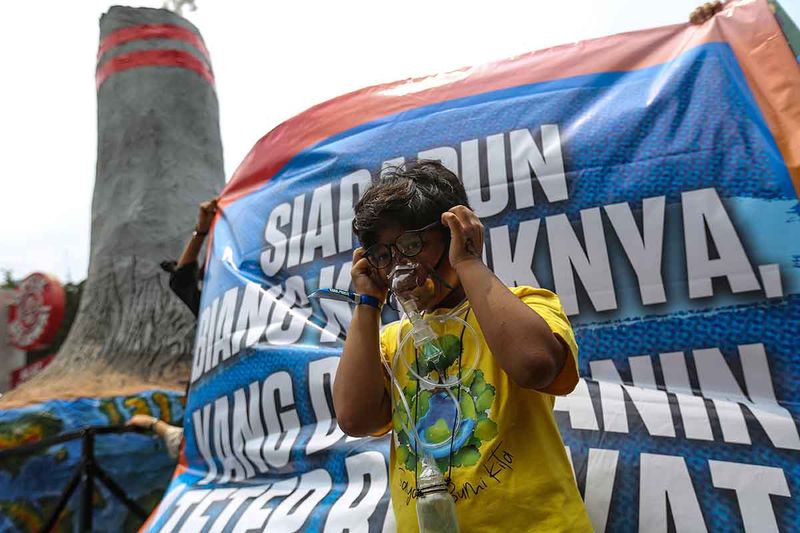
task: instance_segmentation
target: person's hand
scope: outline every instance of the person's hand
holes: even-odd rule
[[[126,425],[139,427],[144,429],[151,430],[158,421],[156,418],[148,415],[136,414],[129,419],[126,423]]]
[[[475,260],[482,261],[482,256],[484,233],[484,228],[477,215],[471,209],[459,204],[441,215],[441,222],[449,228],[451,235],[449,253],[449,258],[452,268],[463,262]]]
[[[195,230],[199,233],[208,233],[215,214],[217,211],[217,198],[204,202],[199,205],[199,209],[197,222]]]
[[[697,8],[690,14],[689,19],[690,23],[698,25],[702,24],[712,18],[717,13],[721,11],[723,7],[723,3],[718,0],[713,2],[707,2]]]
[[[381,302],[385,302],[388,292],[388,285],[387,280],[383,278],[369,262],[366,258],[364,248],[360,247],[354,251],[351,272],[352,281],[355,292],[368,295],[376,298]]]

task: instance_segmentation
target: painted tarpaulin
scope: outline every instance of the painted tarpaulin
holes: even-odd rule
[[[485,261],[507,285],[535,285],[556,290],[571,319],[580,347],[580,383],[572,394],[555,400],[556,415],[578,485],[597,531],[792,530],[800,520],[797,499],[800,489],[798,419],[800,284],[800,71],[778,26],[764,1],[736,1],[703,26],[677,25],[558,47],[483,66],[365,89],[321,104],[277,127],[257,143],[225,188],[208,259],[185,422],[187,440],[180,468],[147,528],[162,531],[386,531],[395,528],[389,504],[388,438],[346,438],[333,419],[331,386],[352,310],[347,303],[307,298],[318,287],[348,288],[351,256],[355,244],[351,224],[355,200],[386,166],[416,158],[439,159],[463,180],[472,206],[486,225]],[[504,471],[469,487],[449,487],[461,504],[478,505],[494,484],[537,467],[507,459]],[[397,319],[386,307],[383,322]]]
[[[184,414],[183,395],[154,389],[124,396],[52,400],[20,407],[0,410],[0,449],[5,451],[79,430],[87,426],[120,426],[133,414],[155,416],[171,424],[180,424]],[[24,454],[0,456],[0,532],[44,532],[49,519],[83,462],[81,439],[74,439]],[[112,481],[123,487],[128,498],[145,510],[158,504],[168,484],[175,461],[168,454],[162,442],[151,435],[125,434],[96,435],[94,442],[94,461]],[[95,480],[92,513],[94,531],[136,532],[142,521],[104,485]],[[78,487],[49,531],[60,532],[80,531],[81,515],[81,491]]]

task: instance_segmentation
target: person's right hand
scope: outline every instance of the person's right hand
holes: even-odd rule
[[[203,233],[207,233],[210,229],[211,224],[217,211],[217,200],[215,197],[214,199],[201,203],[199,207],[198,217],[196,227],[196,231]]]
[[[354,250],[351,271],[351,275],[354,291],[361,294],[365,294],[376,298],[381,302],[385,302],[388,291],[388,284],[374,268],[364,256],[365,250],[360,247]]]

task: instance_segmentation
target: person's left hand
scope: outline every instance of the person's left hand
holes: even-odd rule
[[[484,228],[478,216],[470,209],[462,205],[457,205],[441,215],[441,222],[450,229],[451,235],[449,253],[449,259],[453,269],[460,263],[473,260],[482,261],[482,256],[484,233]]]

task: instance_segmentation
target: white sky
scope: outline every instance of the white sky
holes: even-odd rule
[[[198,11],[184,13],[200,30],[210,51],[216,79],[227,180],[256,140],[283,121],[317,103],[364,86],[459,68],[560,44],[632,30],[683,22],[702,0],[665,0],[477,1],[455,0],[337,1],[197,0]],[[88,266],[91,203],[96,159],[96,98],[94,77],[99,17],[112,4],[103,0],[42,1],[34,2],[4,2],[0,30],[0,145],[2,149],[0,240],[0,269],[11,269],[16,279],[38,270],[54,273],[64,281],[84,279]],[[797,9],[798,0],[783,0],[787,9]],[[149,7],[161,7],[161,0],[137,3]]]

